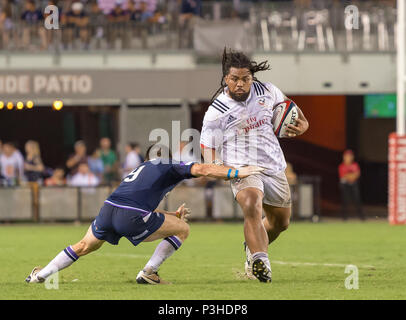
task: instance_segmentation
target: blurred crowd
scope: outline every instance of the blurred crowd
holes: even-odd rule
[[[65,49],[74,48],[78,40],[80,49],[88,49],[91,38],[97,41],[101,39],[107,39],[109,47],[113,47],[115,39],[121,39],[123,48],[128,47],[130,39],[134,36],[144,36],[153,29],[165,28],[170,23],[187,20],[200,13],[201,0],[84,0],[68,0],[64,1],[52,0],[0,0],[0,30],[2,35],[1,40],[3,49],[29,49],[36,48],[38,41],[40,50],[46,50],[56,42]],[[48,15],[44,10],[49,5],[57,6],[59,14],[59,30],[47,30],[44,26],[44,22]],[[178,21],[173,21],[174,17]]]
[[[41,50],[47,50],[56,42],[65,49],[75,48],[77,41],[81,49],[88,49],[91,38],[95,40],[97,48],[101,39],[107,39],[108,47],[114,47],[116,38],[122,41],[122,48],[128,48],[132,37],[143,38],[155,29],[163,29],[175,24],[181,28],[194,17],[200,15],[202,0],[75,0],[60,1],[56,0],[0,0],[0,25],[2,49],[28,49],[37,48],[37,41]],[[44,13],[45,7],[50,5],[57,6],[59,14],[59,27],[57,31],[44,29],[44,22],[48,15]]]
[[[68,156],[65,163],[53,168],[46,166],[41,157],[40,145],[37,141],[29,140],[25,143],[24,154],[16,147],[16,143],[0,141],[0,187],[14,187],[33,182],[43,186],[59,186],[92,187],[103,185],[115,185],[141,164],[144,160],[140,145],[135,142],[127,143],[125,147],[125,158],[120,162],[117,152],[112,149],[110,137],[102,137],[99,142],[99,146],[90,153],[84,140],[79,140],[74,144],[73,153]],[[196,158],[188,146],[188,142],[180,141],[179,149],[173,152],[172,157],[175,161],[190,162],[198,162],[202,160]],[[297,176],[289,162],[285,171],[290,185],[297,185]],[[209,187],[214,187],[210,184],[211,179],[200,178],[186,181],[186,185],[197,185]]]
[[[100,140],[100,146],[89,155],[87,147],[85,142],[81,140],[77,141],[74,146],[74,151],[68,158],[65,164],[52,168],[47,167],[43,162],[41,157],[40,144],[36,141],[30,140],[25,143],[24,149],[25,157],[13,142],[0,142],[0,186],[11,187],[22,185],[33,182],[46,186],[61,186],[90,187],[102,185],[111,185],[115,182],[119,181],[144,161],[139,144],[137,143],[128,143],[125,147],[125,158],[120,164],[117,153],[111,148],[111,140],[105,137]]]
[[[304,7],[323,8],[331,6],[335,4],[342,5],[363,3],[374,1],[324,0],[225,0],[219,1],[211,0],[66,0],[0,0],[0,49],[12,50],[85,49],[109,49],[116,48],[118,42],[122,49],[134,48],[134,42],[140,47],[144,49],[148,47],[147,42],[150,35],[155,34],[164,34],[167,41],[176,42],[175,48],[189,48],[193,45],[191,41],[194,25],[199,18],[208,19],[216,10],[212,3],[220,2],[228,5],[218,10],[218,16],[223,17],[248,19],[249,5],[267,3],[289,4],[294,8]],[[44,22],[48,15],[44,10],[49,4],[58,7],[59,15],[59,30],[49,30],[44,27]],[[178,34],[177,40],[173,41],[169,35],[172,31]],[[396,0],[381,0],[386,4],[394,6]]]

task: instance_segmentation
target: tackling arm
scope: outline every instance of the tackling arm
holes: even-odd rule
[[[217,178],[228,180],[234,178],[244,178],[251,175],[258,174],[265,169],[259,167],[253,166],[249,166],[243,167],[236,169],[231,167],[227,167],[222,165],[210,164],[201,164],[195,163],[191,169],[191,174],[196,177],[200,177],[201,176]]]

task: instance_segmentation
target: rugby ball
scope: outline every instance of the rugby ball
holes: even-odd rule
[[[281,103],[275,106],[273,112],[274,112],[272,120],[273,129],[275,134],[278,138],[288,137],[286,130],[289,124],[295,125],[299,115],[297,105],[291,100],[286,100]]]

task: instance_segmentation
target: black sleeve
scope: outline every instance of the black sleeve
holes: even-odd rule
[[[179,163],[172,163],[172,167],[173,171],[174,171],[184,179],[194,178],[194,177],[191,173],[191,169],[195,162],[191,162],[185,163],[181,162]]]

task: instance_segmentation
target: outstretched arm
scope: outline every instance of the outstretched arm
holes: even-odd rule
[[[211,164],[199,164],[197,163],[192,166],[191,170],[191,174],[196,177],[204,176],[209,177],[224,179],[226,180],[234,178],[244,178],[251,175],[259,174],[264,168],[253,166],[249,166],[238,168],[238,169],[221,165]]]

